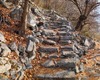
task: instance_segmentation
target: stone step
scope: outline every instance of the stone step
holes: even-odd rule
[[[62,59],[56,63],[56,67],[63,68],[65,68],[69,70],[72,69],[70,70],[75,70],[75,69],[78,63],[79,64],[80,64],[80,60],[77,58],[71,58],[67,59]]]
[[[73,51],[73,47],[71,46],[61,46],[61,51]]]
[[[41,65],[44,67],[48,68],[55,67],[55,62],[52,60],[48,60],[46,61]]]
[[[80,57],[72,51],[62,51],[61,54],[61,58],[73,58],[78,57],[76,58]]]
[[[74,40],[74,38],[75,37],[71,36],[65,35],[67,36],[62,36],[61,35],[60,40]]]
[[[52,47],[46,46],[48,47],[41,46],[43,47],[39,47],[38,52],[43,53],[50,53],[48,54],[54,53],[58,53],[59,47]]]
[[[58,31],[57,34],[61,36],[64,36],[68,33],[65,31]]]
[[[50,36],[55,36],[56,34],[56,32],[52,30],[46,29],[43,30],[43,35]]]
[[[46,38],[57,42],[59,41],[59,36],[50,36]]]
[[[56,45],[56,42],[52,40],[43,40],[42,44],[43,42],[43,44],[52,45]]]
[[[59,44],[63,45],[70,44],[73,42],[70,40],[59,40]]]
[[[76,79],[75,74],[75,72],[73,71],[64,70],[64,71],[57,72],[53,74],[40,74],[35,77],[42,80],[75,80]]]

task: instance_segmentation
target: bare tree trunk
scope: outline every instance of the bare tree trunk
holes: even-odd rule
[[[76,31],[81,31],[82,30],[84,25],[83,26],[83,22],[88,18],[84,15],[80,15],[80,16],[75,28]]]
[[[21,27],[22,27],[21,31],[22,29],[21,34],[24,35],[25,33],[25,31],[27,27],[27,19],[28,7],[28,0],[25,0],[23,10],[21,21]]]

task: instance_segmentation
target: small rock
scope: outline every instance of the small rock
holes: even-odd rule
[[[33,41],[29,40],[28,40],[26,48],[26,52],[32,52],[33,51],[33,47],[35,43]]]
[[[16,51],[17,50],[17,46],[15,42],[13,42],[8,45],[9,47],[12,51]]]
[[[19,55],[24,56],[25,52],[25,47],[23,47],[20,43],[18,46]]]
[[[82,62],[80,65],[80,72],[84,72],[84,64]]]

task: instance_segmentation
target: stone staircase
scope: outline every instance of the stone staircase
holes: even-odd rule
[[[39,44],[42,44],[37,50],[40,55],[42,55],[41,58],[45,58],[43,57],[47,56],[47,59],[42,63],[41,64],[42,67],[47,68],[52,68],[56,69],[59,68],[63,69],[62,71],[51,74],[47,73],[48,74],[39,74],[35,76],[37,78],[41,80],[59,80],[57,79],[65,80],[63,79],[71,80],[75,80],[76,78],[76,73],[84,72],[84,66],[82,62],[81,64],[80,58],[82,57],[92,44],[94,44],[93,42],[89,42],[90,45],[88,46],[83,45],[85,44],[85,43],[82,38],[80,35],[75,32],[73,28],[69,25],[67,20],[60,19],[58,20],[53,20],[55,21],[50,20],[45,24],[49,24],[48,25],[44,30],[43,28],[42,35],[42,36],[46,37],[42,39],[44,40]],[[82,44],[81,45],[82,40],[84,43]]]

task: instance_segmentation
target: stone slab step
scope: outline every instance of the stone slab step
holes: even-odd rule
[[[50,36],[55,36],[56,34],[56,32],[52,30],[46,29],[43,30],[43,35]]]
[[[61,58],[71,58],[80,57],[72,51],[62,51],[61,54]]]
[[[46,38],[57,42],[59,41],[59,36],[50,36],[52,37],[48,37]]]
[[[57,62],[56,66],[60,68],[65,68],[75,70],[77,64],[80,64],[80,60],[77,58],[72,58],[68,59],[61,59],[61,60]]]
[[[64,70],[66,71],[57,72],[54,74],[42,74],[35,76],[38,78],[44,80],[75,80],[76,76],[75,78],[75,72],[71,71]]]
[[[43,42],[43,44],[54,45],[56,44],[56,42],[52,40],[43,40],[42,44]]]
[[[57,47],[51,47],[47,46],[49,47],[39,47],[38,52],[43,53],[58,53],[59,48]]]
[[[61,51],[73,51],[73,47],[71,46],[61,46]]]

